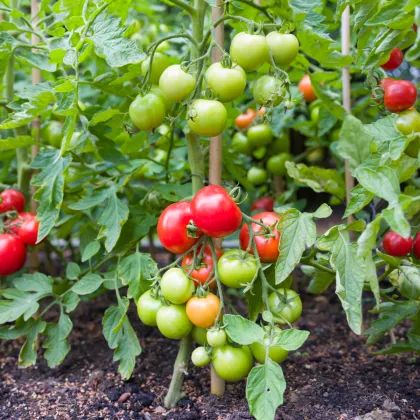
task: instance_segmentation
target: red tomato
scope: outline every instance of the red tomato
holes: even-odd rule
[[[9,228],[14,234],[18,235],[19,229],[19,228],[23,222],[27,219],[31,218],[35,218],[37,216],[33,213],[25,212],[21,212],[23,213],[19,213],[17,218],[13,220],[10,220],[6,221],[5,226]]]
[[[186,307],[186,312],[188,317],[192,323],[196,326],[200,328],[207,328],[211,327],[214,323],[218,314],[220,306],[220,301],[218,297],[212,293],[208,293],[205,297],[193,297],[187,302]]]
[[[261,262],[266,263],[271,263],[276,261],[280,253],[279,249],[280,239],[280,233],[275,227],[272,232],[276,235],[273,237],[266,237],[263,235],[258,235],[254,236],[256,246]],[[275,224],[280,220],[280,216],[272,212],[265,212],[254,215],[252,218],[258,221],[262,221],[265,225],[271,226]],[[248,225],[245,223],[240,232],[239,239],[242,250],[247,250],[249,243],[249,236]],[[262,226],[253,223],[252,228],[253,232],[259,232],[263,230]],[[250,252],[253,253],[252,247]]]
[[[390,78],[385,78],[380,81],[380,86],[385,90],[389,86],[397,80]]]
[[[382,68],[389,71],[394,70],[400,66],[403,61],[404,57],[402,52],[399,48],[395,48],[390,52],[390,57],[387,62],[381,65]]]
[[[20,192],[15,190],[4,190],[0,195],[0,213],[5,213],[14,210],[18,212],[23,212],[25,205],[25,199],[24,195]]]
[[[162,244],[167,250],[176,254],[181,254],[186,252],[197,242],[198,238],[192,238],[188,236],[187,226],[192,219],[191,208],[191,203],[184,201],[169,205],[161,214],[158,222],[157,229],[158,236]]]
[[[25,244],[33,246],[37,244],[37,240],[39,227],[39,222],[36,221],[36,216],[31,213],[26,213],[31,216],[26,216],[23,222],[18,229],[18,235],[22,240]]]
[[[0,235],[0,276],[7,276],[17,272],[22,269],[25,263],[26,259],[26,249],[24,244],[22,240],[18,237],[12,234],[6,233]]]
[[[385,88],[384,103],[386,108],[392,112],[399,112],[407,109],[414,105],[416,101],[417,97],[417,90],[415,86],[411,83],[407,81],[403,80],[398,80],[389,85]]]
[[[190,253],[183,258],[182,265],[184,269],[194,281],[197,286],[201,283],[201,284],[205,284],[210,277],[213,271],[214,267],[214,263],[210,246],[206,244],[203,254],[201,263],[192,271],[190,270],[193,266],[193,260],[194,254]],[[218,259],[223,255],[223,251],[219,248],[215,247],[216,254]],[[201,246],[197,249],[196,257],[200,256]],[[210,285],[212,287],[216,286],[216,282],[212,281]]]
[[[416,236],[414,240],[413,249],[414,254],[419,260],[420,258],[420,231]]]
[[[216,185],[211,185],[201,189],[195,196],[191,203],[191,210],[192,218],[196,226],[205,234],[214,238],[222,238],[229,235],[238,229],[242,221],[242,215],[241,211],[234,201],[229,195],[225,189]]]
[[[274,199],[270,197],[263,197],[254,201],[254,202],[251,207],[251,211],[258,210],[262,210],[268,212],[273,212],[274,206]]]
[[[405,238],[398,234],[394,232],[389,232],[384,236],[383,243],[383,247],[386,253],[392,256],[398,256],[400,257],[405,256],[410,253],[413,245],[412,237]]]
[[[237,118],[236,116],[235,122],[236,126],[240,129],[246,129],[254,120],[256,116],[256,113],[254,109],[248,108],[246,113],[240,114]]]
[[[312,87],[311,82],[309,75],[305,75],[301,80],[298,85],[298,90],[302,93],[305,100],[305,101],[309,103],[314,101],[317,97]]]

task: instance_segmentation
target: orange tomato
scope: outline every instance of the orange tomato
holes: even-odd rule
[[[257,113],[260,117],[264,115],[266,110],[265,107],[261,107],[258,111]]]
[[[212,293],[208,293],[205,297],[193,297],[187,302],[186,307],[186,312],[188,317],[192,323],[196,326],[200,328],[207,328],[211,327],[214,323],[218,314],[220,306],[220,301],[218,297]]]
[[[236,126],[240,129],[245,129],[252,123],[256,116],[256,111],[250,108],[248,108],[246,113],[240,114],[237,118],[236,116],[235,122]]]
[[[312,87],[311,82],[309,75],[305,75],[301,80],[298,85],[298,90],[302,93],[305,100],[305,101],[309,103],[314,101],[317,97]]]

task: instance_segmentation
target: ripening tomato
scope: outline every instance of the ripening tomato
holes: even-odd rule
[[[417,99],[417,90],[415,85],[410,82],[403,80],[398,80],[388,85],[385,89],[384,100],[384,104],[387,109],[392,112],[399,112],[408,109],[414,105]]]
[[[208,344],[212,347],[217,347],[224,346],[226,343],[227,337],[226,332],[222,329],[217,328],[215,329],[211,329],[207,331],[207,340]]]
[[[156,317],[158,311],[163,305],[160,299],[152,295],[152,290],[148,290],[148,291],[141,295],[137,302],[137,309],[138,315],[140,319],[145,325],[152,326],[157,326],[157,322]]]
[[[191,357],[192,362],[195,366],[199,367],[203,367],[207,365],[211,360],[209,356],[205,347],[199,346],[201,347],[198,347],[192,352]]]
[[[261,221],[268,226],[274,226],[273,229],[274,237],[267,237],[264,235],[258,235],[254,236],[254,239],[261,262],[266,263],[271,263],[276,261],[279,255],[280,233],[276,228],[277,224],[280,219],[280,216],[272,212],[262,212],[251,217],[255,220]],[[247,223],[242,228],[239,235],[241,250],[247,250],[250,238]],[[262,232],[263,227],[254,223],[253,222],[252,227],[253,232]],[[251,253],[253,253],[253,249],[251,247]]]
[[[288,323],[292,324],[299,319],[302,313],[302,302],[299,295],[291,289],[280,288],[276,291],[284,297],[280,298],[276,292],[272,292],[269,296],[268,301],[270,309],[273,314],[275,322],[284,325]],[[284,298],[286,301],[282,300]]]
[[[383,243],[383,247],[386,253],[392,256],[396,256],[400,257],[405,256],[409,254],[412,248],[413,244],[412,238],[410,237],[405,238],[398,234],[394,232],[389,232],[384,236]]]
[[[165,69],[169,68],[169,57],[164,54],[159,52],[155,52],[151,69],[150,78],[150,82],[153,84],[158,84],[161,76]],[[141,67],[141,71],[142,75],[146,75],[149,67],[150,58],[148,58],[142,62]]]
[[[188,126],[192,131],[200,136],[209,137],[214,137],[220,135],[226,127],[227,121],[227,111],[224,105],[220,102],[215,100],[198,99],[193,101],[189,114],[188,121]]]
[[[22,269],[25,263],[26,259],[26,249],[24,244],[22,240],[18,237],[12,234],[6,233],[0,235],[0,276],[7,276],[15,273]]]
[[[209,328],[214,324],[219,313],[220,305],[220,301],[218,297],[212,293],[208,293],[205,297],[193,297],[187,302],[186,307],[186,312],[189,319],[192,323],[194,325],[201,328]]]
[[[242,288],[253,281],[257,274],[258,270],[257,263],[254,256],[247,252],[239,249],[234,249],[226,252],[218,261],[218,270],[220,278],[220,281],[228,287],[235,288]]]
[[[129,107],[129,115],[134,125],[141,130],[152,130],[164,123],[166,114],[165,104],[162,98],[152,93],[149,93],[143,96],[139,94]]]
[[[193,238],[188,235],[187,227],[192,219],[191,208],[191,202],[182,201],[169,205],[162,213],[159,218],[157,229],[158,236],[163,246],[169,251],[176,254],[182,254],[189,250],[197,241],[201,233],[197,231],[197,238]]]
[[[234,65],[230,68],[223,66],[221,62],[211,64],[206,73],[206,78],[208,85],[216,94],[219,101],[224,102],[229,102],[234,100],[243,94],[246,86],[246,72],[238,65]]]
[[[248,128],[250,125],[254,120],[256,116],[256,113],[254,109],[248,108],[246,113],[241,114],[235,118],[235,123],[237,127],[238,128],[243,130],[244,129]]]
[[[267,169],[273,174],[277,176],[284,176],[287,174],[286,163],[287,162],[292,160],[292,156],[288,153],[280,153],[280,154],[270,157],[267,162]]]
[[[249,141],[247,136],[243,133],[242,132],[238,132],[233,136],[232,143],[232,147],[235,152],[240,153],[247,155],[251,155],[253,150],[253,147]]]
[[[194,254],[193,252],[185,256],[182,261],[182,266],[186,272],[194,281],[196,285],[200,284],[204,285],[210,278],[210,276],[213,272],[214,268],[214,263],[210,246],[207,243],[202,254],[202,260],[195,269],[191,271],[194,264],[193,258]],[[215,247],[215,251],[218,259],[223,255],[223,251],[219,248]],[[195,254],[197,258],[201,251],[201,245]],[[216,282],[212,281],[209,285],[213,287],[216,286]]]
[[[391,71],[396,69],[400,66],[403,61],[404,57],[402,51],[398,48],[394,48],[390,53],[385,63],[381,63],[381,67],[385,70]]]
[[[160,283],[161,290],[163,295],[166,299],[172,303],[177,304],[181,304],[185,303],[190,300],[193,294],[195,289],[193,281],[189,278],[181,268],[170,268],[162,277]]]
[[[213,357],[212,362],[214,368],[218,376],[226,381],[234,382],[246,377],[250,371],[253,365],[253,358],[252,353],[248,346],[234,347],[227,344],[223,346],[214,348],[212,354]]]
[[[243,68],[247,73],[257,69],[269,59],[269,51],[267,41],[264,35],[256,35],[240,32],[231,40],[230,53],[233,61]]]
[[[304,98],[306,102],[310,103],[314,101],[317,97],[314,91],[311,82],[310,77],[307,73],[301,80],[298,85],[298,90],[302,93]]]
[[[295,35],[291,34],[284,34],[277,32],[270,32],[266,37],[267,43],[270,51],[273,56],[275,63],[280,66],[286,66],[292,63],[298,53],[299,48],[299,44],[298,40]]]
[[[267,181],[268,177],[268,173],[265,169],[254,166],[249,169],[247,174],[247,178],[250,183],[254,185],[259,185],[263,184]],[[265,155],[265,150],[264,153]]]
[[[273,212],[274,208],[274,204],[275,202],[273,198],[271,197],[262,197],[256,200],[255,200],[251,206],[251,211],[260,210],[268,212]]]
[[[285,94],[285,90],[283,86],[281,81],[275,77],[267,75],[264,75],[255,81],[253,88],[253,96],[256,102],[261,105],[270,106],[275,106],[279,105],[282,101]]]
[[[266,124],[258,124],[249,128],[247,132],[247,137],[249,142],[253,147],[257,147],[266,145],[270,143],[273,138],[273,134],[271,128]]]
[[[229,235],[238,229],[242,221],[242,214],[240,209],[224,188],[216,185],[211,185],[201,189],[195,196],[191,203],[191,209],[192,219],[197,227],[205,234],[214,238],[222,238]]]
[[[177,103],[184,101],[193,91],[196,83],[195,77],[191,74],[187,72],[182,69],[181,65],[172,65],[165,69],[161,76],[159,80],[159,87],[169,99]]]
[[[61,122],[57,121],[51,121],[47,126],[42,129],[41,134],[42,139],[46,141],[47,143],[56,148],[60,148],[63,136],[63,125]]]
[[[27,213],[27,214],[24,218],[24,220],[18,229],[18,235],[26,245],[35,246],[37,242],[39,227],[39,223],[36,219],[36,215],[31,213]]]
[[[416,258],[420,259],[420,231],[416,236],[414,240],[413,247],[413,252]]]
[[[158,310],[156,318],[157,324],[158,329],[165,337],[173,339],[180,339],[186,336],[190,333],[193,326],[187,315],[185,305],[171,305],[167,306],[163,306]]]
[[[25,199],[24,195],[20,192],[16,190],[9,189],[3,191],[0,195],[0,213],[5,213],[14,210],[18,212],[18,213],[23,212],[25,205]]]

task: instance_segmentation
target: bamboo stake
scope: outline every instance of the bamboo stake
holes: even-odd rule
[[[342,40],[341,38],[342,46],[342,52],[345,56],[350,54],[350,6],[346,6],[346,7],[342,15],[341,23],[342,25]],[[342,85],[343,101],[343,105],[345,109],[348,113],[351,113],[351,95],[350,72],[350,67],[348,66],[343,68],[342,75]],[[351,174],[348,160],[345,160],[345,170],[346,192],[346,200],[348,205],[351,197],[350,191],[355,185],[354,179]],[[350,223],[353,221],[353,217],[349,216],[346,222]]]
[[[210,139],[209,162],[209,180],[211,184],[221,185],[222,179],[222,146],[223,144],[222,135]],[[211,394],[221,396],[224,394],[225,388],[225,381],[218,376],[212,365],[211,366]],[[223,14],[222,0],[216,0],[216,6],[212,8],[212,23],[216,22]],[[215,30],[215,39],[217,43],[223,47],[224,43],[224,25],[218,25]],[[220,61],[222,57],[222,53],[216,46],[212,51],[212,62],[214,63]],[[214,240],[215,246],[221,247],[221,239]]]

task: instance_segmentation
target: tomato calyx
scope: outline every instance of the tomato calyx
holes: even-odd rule
[[[188,237],[195,239],[200,237],[199,232],[201,232],[199,228],[195,225],[193,221],[191,220],[187,226],[187,233]]]

